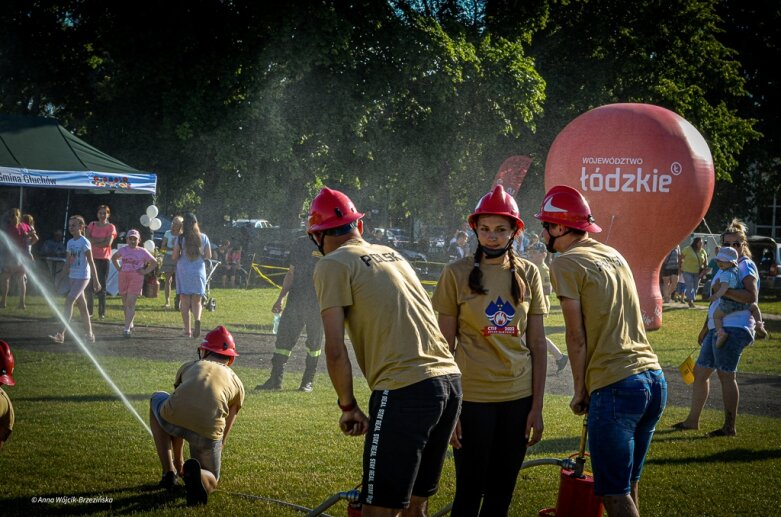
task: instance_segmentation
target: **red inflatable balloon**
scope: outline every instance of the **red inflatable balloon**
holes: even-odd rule
[[[659,273],[661,264],[669,252],[697,227],[707,210],[712,197],[715,179],[711,153],[702,135],[685,119],[662,107],[644,104],[611,104],[594,109],[576,118],[557,136],[548,154],[545,175],[546,191],[557,184],[568,185],[580,191],[588,201],[597,224],[603,228],[603,232],[590,236],[615,248],[627,259],[635,278],[645,325],[648,330],[658,329],[662,322],[662,299],[659,288]]]

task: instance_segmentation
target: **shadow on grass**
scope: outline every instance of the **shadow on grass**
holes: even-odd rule
[[[723,450],[707,456],[697,457],[685,457],[662,459],[649,458],[645,464],[666,465],[676,465],[680,464],[687,465],[717,463],[747,463],[761,461],[773,460],[781,458],[781,450],[752,450],[740,448],[734,449]],[[702,438],[713,439],[706,436],[702,436]]]
[[[766,329],[770,332],[772,337],[777,337],[774,335],[781,333],[781,319],[772,318],[774,319],[764,318],[764,324]]]
[[[110,514],[126,514],[157,510],[164,507],[175,508],[185,506],[185,492],[182,485],[172,493],[159,488],[155,483],[106,490],[67,494],[58,493],[0,499],[3,516],[12,515],[75,515]],[[37,500],[34,504],[33,499]]]
[[[102,395],[80,395],[58,396],[26,397],[14,397],[14,401],[39,402],[85,402],[89,403],[96,402],[108,402],[121,400],[118,396],[110,394]],[[151,397],[151,393],[145,394],[125,394],[126,398],[131,401],[148,401]]]
[[[559,460],[568,458],[578,453],[580,439],[573,437],[571,438],[563,438],[549,439],[545,438],[540,442],[532,447],[527,449],[525,461],[536,460],[544,458],[550,458]],[[449,447],[446,453],[446,458],[450,461],[453,457],[453,449]]]
[[[740,377],[738,380],[739,385],[744,386],[749,386],[753,385],[764,386],[776,387],[777,388],[781,387],[781,376],[761,375],[763,376],[747,377]]]
[[[542,441],[532,447],[527,449],[527,454],[526,458],[528,461],[530,454],[534,455],[532,459],[536,459],[539,455],[559,459],[563,459],[578,452],[580,441],[579,437],[557,438],[546,438],[544,434]]]

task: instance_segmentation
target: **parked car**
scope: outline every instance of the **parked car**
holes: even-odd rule
[[[404,248],[395,248],[403,258],[404,258],[411,264],[413,268],[421,278],[421,279],[426,278],[429,273],[429,267],[427,257],[425,254]]]
[[[314,244],[308,241],[304,241],[300,238],[306,235],[305,229],[288,229],[276,228],[274,229],[265,231],[267,238],[262,245],[262,252],[260,257],[256,257],[256,260],[261,259],[260,261],[267,265],[286,267],[289,265],[289,257],[291,252],[292,246],[305,245],[315,249]]]
[[[754,235],[755,236],[749,236],[747,240],[753,259],[757,266],[760,280],[759,285],[760,288],[759,292],[760,296],[770,296],[781,297],[781,245],[770,237]]]
[[[388,228],[385,233],[386,237],[393,246],[397,248],[411,248],[412,240],[407,232],[399,228]]]
[[[262,228],[272,228],[273,226],[268,220],[262,219],[238,219],[231,222],[231,226],[234,228],[238,228],[247,227],[259,229]]]

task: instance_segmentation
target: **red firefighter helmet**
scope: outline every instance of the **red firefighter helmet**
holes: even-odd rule
[[[234,340],[230,332],[223,326],[219,326],[205,335],[205,341],[200,344],[199,349],[205,350],[226,356],[235,357],[239,355],[236,351]],[[231,359],[232,364],[233,359]]]
[[[307,232],[311,234],[343,226],[353,222],[363,217],[364,213],[359,213],[351,200],[346,195],[341,192],[324,187],[312,202],[308,217]]]
[[[505,192],[502,185],[496,185],[493,190],[482,197],[478,203],[473,213],[469,215],[467,221],[472,229],[476,229],[478,217],[482,215],[496,215],[508,217],[516,222],[517,230],[519,231],[523,230],[525,226],[522,220],[520,219],[518,206],[514,198],[509,194]]]
[[[9,345],[4,341],[0,340],[0,385],[4,384],[10,386],[14,386],[15,382],[13,378],[13,374],[15,363],[15,361]]]
[[[581,193],[572,187],[562,185],[558,185],[551,188],[545,196],[539,212],[533,216],[539,220],[593,233],[598,233],[602,231],[601,227],[596,224],[587,201]]]

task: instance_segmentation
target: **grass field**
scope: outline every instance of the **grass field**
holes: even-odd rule
[[[254,289],[212,289],[211,294],[217,301],[217,310],[213,312],[203,311],[202,328],[212,328],[221,324],[235,332],[271,332],[273,314],[270,310],[279,292],[276,288],[258,288]],[[706,312],[673,307],[665,307],[662,329],[649,333],[649,339],[664,366],[677,366],[697,347],[696,338]],[[772,339],[757,341],[741,361],[741,371],[781,375],[781,321],[776,319],[766,321]],[[163,308],[163,296],[156,298],[139,298],[137,306],[136,326],[146,325],[177,328],[181,326],[181,317],[178,311]],[[28,300],[28,308],[24,311],[15,308],[15,303],[9,303],[9,307],[1,311],[3,315],[42,319],[49,319],[54,316],[41,296],[30,296]],[[553,296],[551,314],[545,319],[546,333],[560,348],[565,349],[563,316]],[[106,322],[120,324],[124,321],[120,297],[108,297]],[[781,302],[761,300],[760,306],[764,314],[781,315]],[[698,307],[705,308],[706,303],[698,302]],[[78,321],[78,311],[73,321]],[[61,304],[59,297],[57,303]]]
[[[142,515],[207,514],[258,515],[301,515],[274,504],[233,494],[238,493],[279,499],[312,508],[334,493],[352,488],[360,481],[362,439],[346,438],[337,430],[334,393],[326,379],[320,379],[313,394],[295,392],[298,377],[286,379],[286,390],[275,393],[253,393],[250,382],[266,373],[238,364],[236,370],[248,389],[246,402],[223,454],[222,492],[214,493],[206,509],[185,509],[183,490],[172,496],[155,488],[161,474],[151,438],[81,354],[37,352],[21,349],[15,351],[17,363],[26,365],[17,372],[17,387],[6,388],[18,413],[14,435],[0,454],[0,515],[133,513]],[[706,438],[704,432],[671,432],[668,427],[685,416],[685,408],[668,407],[661,422],[650,452],[641,487],[642,515],[777,515],[781,501],[776,474],[781,466],[781,420],[740,414],[738,438]],[[103,355],[101,363],[144,420],[148,415],[148,396],[159,388],[169,390],[179,363]],[[235,330],[262,331],[271,328],[270,308],[277,293],[275,289],[212,290],[219,306],[214,313],[204,312],[204,329],[222,323]],[[581,421],[568,410],[568,396],[546,396],[544,440],[530,451],[527,459],[568,456],[577,450]],[[692,349],[705,311],[666,310],[662,329],[649,335],[664,365],[677,365]],[[558,468],[543,466],[521,471],[511,515],[532,516],[541,508],[555,506],[558,483]],[[772,340],[759,341],[744,354],[740,371],[781,375],[781,328],[771,326]],[[180,326],[179,313],[161,308],[162,298],[140,300],[139,325]],[[439,493],[432,499],[431,510],[438,510],[452,500],[454,483],[452,461],[447,461]],[[29,310],[5,309],[2,314],[48,319],[52,316],[39,298],[31,298]],[[563,346],[563,320],[556,306],[545,325],[552,338]],[[706,410],[701,424],[705,430],[719,427],[722,416],[719,411]],[[118,298],[110,298],[108,319],[119,324],[121,315]],[[32,503],[32,498],[76,497],[76,503]],[[114,499],[112,503],[79,504],[77,499],[102,497]],[[368,400],[368,389],[363,381],[357,381],[358,400]],[[346,515],[343,501],[330,511],[331,515]],[[762,308],[778,314],[778,306]]]

